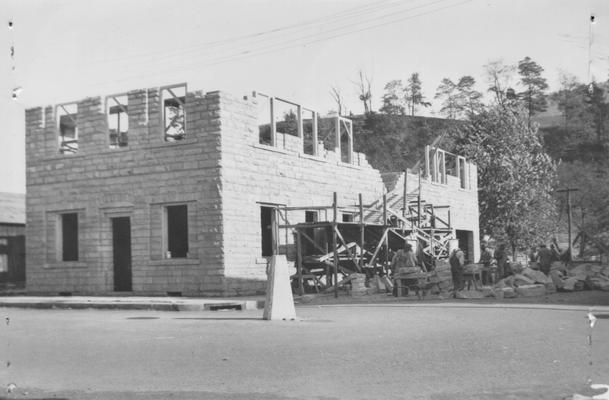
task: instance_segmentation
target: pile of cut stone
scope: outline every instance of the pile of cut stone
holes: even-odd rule
[[[452,290],[453,285],[452,280],[452,276],[449,263],[447,260],[437,260],[436,265],[434,269],[431,274],[430,280],[431,280],[437,283],[437,288],[442,292],[447,292]]]
[[[550,275],[556,287],[564,291],[593,290],[598,290],[609,291],[609,266],[598,264],[585,263],[577,264],[569,269],[565,268],[564,264],[560,262],[556,262],[552,264]]]
[[[357,296],[355,297],[362,296],[368,294],[368,290],[366,287],[366,275],[364,274],[355,273],[348,276],[350,277],[351,288],[350,292],[351,296]]]
[[[517,297],[535,297],[559,291],[571,291],[588,289],[609,291],[609,267],[598,264],[579,264],[568,269],[563,262],[553,262],[549,277],[539,270],[528,268],[523,268],[520,263],[511,263],[512,275],[497,282],[494,288],[482,288],[486,296],[490,296],[510,298]]]

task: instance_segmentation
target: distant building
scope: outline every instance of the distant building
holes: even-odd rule
[[[341,204],[354,204],[361,193],[365,204],[378,204],[385,192],[392,207],[402,207],[404,173],[385,176],[369,165],[364,154],[354,152],[351,120],[340,117],[320,118],[317,113],[297,104],[260,94],[241,98],[218,92],[188,92],[185,84],[158,88],[135,90],[119,95],[89,98],[73,103],[26,110],[27,208],[27,291],[33,293],[91,293],[132,292],[154,294],[177,292],[187,295],[235,295],[259,293],[265,290],[267,260],[273,254],[294,255],[294,237],[280,225],[285,223],[279,209],[292,206],[312,208],[291,216],[290,224],[329,218],[314,207],[332,202],[335,191]],[[474,164],[438,149],[428,149],[419,195],[429,204],[435,202],[453,210],[449,218],[452,235],[458,237],[473,259],[478,251],[477,171]],[[407,184],[409,195],[419,192],[418,176],[408,173]],[[348,212],[340,216],[342,221],[354,220]]]
[[[24,194],[0,192],[0,286],[4,287],[17,286],[23,286],[25,279],[25,196]]]

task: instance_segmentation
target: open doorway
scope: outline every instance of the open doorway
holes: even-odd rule
[[[276,208],[272,206],[261,206],[261,215],[260,219],[261,223],[261,255],[264,257],[269,257],[277,253],[277,233],[276,212]]]
[[[464,253],[465,258],[466,262],[471,263],[477,262],[472,258],[474,257],[473,238],[473,232],[471,231],[460,230],[456,230],[456,237],[459,243],[459,247]]]
[[[132,291],[131,233],[130,221],[130,217],[118,217],[112,219],[113,262],[114,280],[114,291],[121,292],[128,291]]]

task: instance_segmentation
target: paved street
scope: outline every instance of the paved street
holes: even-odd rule
[[[589,326],[585,307],[536,309],[520,304],[514,308],[488,308],[471,305],[418,305],[313,306],[296,308],[300,321],[261,321],[262,311],[175,312],[108,310],[44,310],[2,309],[2,383],[18,386],[6,397],[25,399],[61,398],[70,399],[314,399],[561,399],[576,393],[592,395],[588,382],[609,383],[609,309],[605,308],[592,331],[592,346],[588,345]]]

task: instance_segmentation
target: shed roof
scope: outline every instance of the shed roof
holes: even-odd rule
[[[21,193],[14,193],[0,192],[0,224],[25,224],[26,220],[25,211],[25,194]]]

